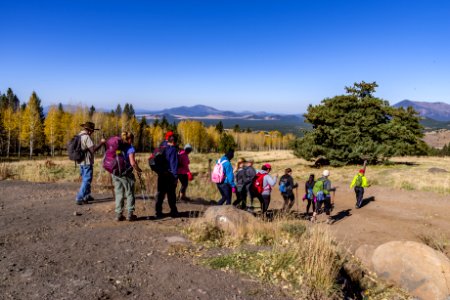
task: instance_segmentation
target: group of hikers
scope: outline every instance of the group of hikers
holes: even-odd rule
[[[82,130],[68,143],[69,157],[79,164],[82,182],[76,198],[76,204],[81,205],[93,200],[91,193],[91,186],[93,175],[94,153],[103,147],[105,148],[105,155],[103,159],[103,168],[111,174],[115,197],[115,212],[117,221],[127,220],[131,221],[136,220],[135,209],[135,170],[140,180],[142,170],[135,159],[134,136],[131,132],[124,132],[119,136],[107,139],[101,138],[99,145],[94,145],[91,136],[94,131],[98,130],[92,122],[81,124]],[[289,213],[296,201],[294,191],[298,191],[299,184],[294,181],[291,168],[286,168],[283,175],[278,179],[278,175],[271,176],[272,166],[268,163],[264,163],[258,171],[254,167],[254,160],[250,159],[239,158],[234,169],[231,162],[234,157],[234,150],[230,149],[216,162],[211,174],[211,181],[215,183],[221,196],[218,205],[231,205],[252,212],[254,211],[254,197],[259,201],[263,217],[267,215],[271,199],[271,192],[277,183],[284,202],[282,212]],[[153,152],[149,159],[149,167],[158,174],[155,210],[155,218],[163,218],[163,202],[167,194],[171,217],[178,217],[176,188],[179,180],[181,185],[179,192],[178,199],[183,200],[189,200],[186,194],[189,182],[193,177],[189,167],[190,162],[189,155],[192,151],[191,145],[187,144],[180,150],[177,144],[177,137],[171,130],[165,134],[164,140]],[[317,215],[323,211],[328,216],[327,223],[331,223],[331,211],[333,206],[331,194],[336,190],[331,184],[329,170],[324,170],[321,177],[316,181],[314,174],[310,175],[304,186],[304,195],[302,200],[307,202],[305,215],[313,222],[317,220]],[[354,188],[356,199],[356,208],[361,208],[363,199],[364,188],[369,186],[365,177],[366,163],[364,166],[352,180],[349,188]],[[124,198],[127,199],[127,213],[124,217]],[[247,199],[250,199],[250,206],[247,205]],[[237,196],[232,202],[233,194]]]

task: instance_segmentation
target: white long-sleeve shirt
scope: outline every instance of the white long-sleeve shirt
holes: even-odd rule
[[[260,173],[265,174],[263,181],[263,190],[262,194],[265,195],[263,194],[267,195],[271,193],[272,187],[276,185],[277,181],[277,176],[273,177],[268,174],[267,171],[261,170]]]

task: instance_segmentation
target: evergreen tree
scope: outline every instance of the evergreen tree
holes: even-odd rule
[[[239,124],[235,124],[233,130],[236,134],[237,133],[241,131]]]
[[[88,112],[89,118],[90,119],[92,120],[92,118],[96,110],[94,106],[92,104],[91,107],[89,109],[89,114]]]
[[[320,105],[314,106],[310,105],[304,119],[313,126],[313,130],[306,133],[304,137],[295,142],[295,155],[310,160],[324,155],[333,165],[342,165],[350,163],[361,163],[366,159],[370,162],[375,162],[381,159],[385,159],[395,155],[411,155],[426,154],[426,146],[420,139],[422,135],[422,127],[419,123],[419,117],[411,107],[406,110],[391,107],[387,101],[373,97],[372,94],[375,90],[375,82],[369,86],[364,82],[346,90],[351,94],[324,99]]]
[[[163,116],[162,121],[161,119],[160,127],[164,129],[165,130],[169,127],[169,123],[166,117],[167,116]]]
[[[115,111],[115,116],[119,118],[122,116],[122,109],[120,104],[118,104]]]
[[[227,151],[236,149],[236,145],[237,146],[233,137],[232,136],[225,133],[224,132],[221,136],[219,143],[219,147],[218,148],[219,152],[226,153]]]
[[[218,133],[222,134],[224,130],[224,127],[222,121],[219,121],[216,126],[215,128],[217,132],[220,132]]]

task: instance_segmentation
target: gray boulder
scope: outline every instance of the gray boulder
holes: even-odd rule
[[[381,245],[375,249],[372,258],[372,264],[375,271],[379,276],[395,283],[403,288],[411,294],[419,299],[427,300],[431,299],[440,300],[446,300],[450,299],[450,260],[443,254],[421,243],[409,241],[393,241]]]
[[[234,233],[244,226],[256,226],[259,222],[251,213],[236,208],[230,205],[224,206],[213,206],[208,208],[205,212],[203,217],[205,221],[209,222],[214,224],[223,230],[229,232]]]

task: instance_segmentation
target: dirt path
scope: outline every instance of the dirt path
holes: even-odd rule
[[[137,213],[141,218],[136,222],[114,222],[114,204],[110,194],[94,195],[97,199],[93,204],[80,206],[74,205],[74,198],[78,185],[69,183],[49,184],[37,184],[14,181],[2,181],[0,187],[0,299],[252,299],[289,299],[279,288],[266,286],[241,275],[212,270],[192,263],[192,259],[168,255],[171,245],[166,239],[171,236],[180,236],[179,229],[185,226],[188,218],[207,208],[201,204],[180,204],[179,208],[184,217],[177,219],[165,219],[161,221],[147,220],[144,216],[154,215],[153,200],[143,212],[143,202],[138,200]],[[330,227],[338,239],[353,250],[362,244],[378,245],[387,241],[400,239],[417,240],[420,234],[440,233],[450,237],[450,198],[431,193],[399,191],[380,187],[367,188],[365,197],[375,196],[375,201],[370,201],[360,210],[354,208],[354,193],[343,184],[337,184],[339,188],[336,194],[334,215],[336,222]],[[276,190],[273,194],[272,208],[281,208],[281,198]],[[303,212],[305,202],[299,206]]]
[[[176,230],[176,226],[184,226],[183,219],[156,221],[143,220],[131,223],[125,222],[117,223],[112,221],[114,204],[107,195],[95,195],[99,200],[92,204],[79,207],[74,204],[74,197],[78,184],[36,184],[3,180],[0,184],[0,299],[290,299],[277,288],[265,286],[244,276],[209,269],[192,263],[190,259],[167,255],[170,244],[165,240],[169,236],[180,235]],[[180,211],[190,211],[192,206],[180,205]],[[142,216],[142,206],[139,202],[137,214]],[[75,210],[82,215],[74,216]]]

